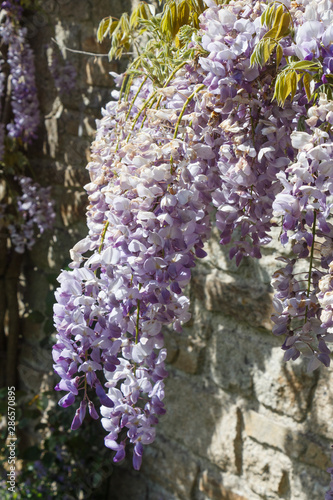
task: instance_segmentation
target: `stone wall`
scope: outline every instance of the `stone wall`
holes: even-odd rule
[[[208,256],[195,268],[189,292],[192,303],[193,318],[182,333],[166,332],[170,376],[166,383],[166,400],[167,414],[160,419],[156,442],[145,449],[142,470],[138,473],[132,470],[130,461],[113,467],[110,500],[278,500],[321,500],[329,482],[329,476],[325,471],[329,464],[330,445],[333,441],[333,399],[332,370],[323,369],[308,375],[303,361],[284,363],[280,343],[271,333],[271,301],[270,276],[275,268],[275,249],[273,245],[266,250],[260,262],[245,260],[238,269],[226,257],[228,252],[218,245],[218,234],[214,235],[207,246]],[[95,42],[95,32],[100,19],[111,13],[118,17],[123,9],[130,9],[130,1],[53,0],[45,3],[48,14],[42,22],[35,17],[31,18],[31,41],[36,51],[38,65],[42,111],[45,116],[40,142],[35,146],[34,166],[39,182],[52,185],[57,207],[57,219],[54,233],[40,241],[25,261],[25,275],[28,286],[25,300],[28,313],[24,321],[19,372],[23,388],[35,392],[49,385],[51,364],[49,339],[52,328],[51,310],[56,277],[69,260],[69,250],[77,240],[85,235],[84,219],[86,200],[82,187],[88,181],[85,168],[89,155],[89,146],[94,134],[94,120],[100,116],[100,107],[109,100],[111,83],[108,71],[119,71],[119,66],[102,58],[65,51],[65,47],[88,52],[107,52]],[[75,67],[78,75],[75,90],[70,94],[59,97],[46,69],[46,45],[53,36]],[[43,316],[30,314],[38,310]]]
[[[330,446],[332,442],[333,392],[331,388],[332,370],[324,369],[308,374],[304,361],[284,363],[279,340],[271,334],[271,298],[269,278],[276,265],[274,246],[267,248],[261,261],[245,260],[238,269],[226,257],[227,251],[219,247],[217,233],[207,245],[208,255],[195,269],[189,293],[192,301],[193,318],[182,334],[166,333],[166,342],[169,353],[169,378],[166,383],[166,398],[167,414],[160,419],[156,442],[145,450],[142,472],[132,472],[129,464],[115,469],[114,492],[111,499],[139,498],[153,500],[279,500],[323,500],[329,481],[326,470],[330,465]]]

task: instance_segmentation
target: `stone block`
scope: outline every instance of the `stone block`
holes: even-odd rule
[[[98,9],[101,14],[101,18],[111,15],[114,17],[119,18],[123,12],[131,12],[132,5],[135,0],[112,0],[112,2],[109,0],[100,0],[98,3]],[[94,9],[96,13],[97,9]]]
[[[322,471],[306,465],[303,463],[294,463],[292,468],[291,481],[291,490],[293,493],[291,500],[295,498],[302,500],[323,500],[325,497],[325,492],[328,491],[330,478],[327,472]]]
[[[88,20],[91,16],[91,12],[89,4],[82,5],[79,9],[78,5],[70,0],[57,0],[60,9],[59,13],[62,18],[70,19],[74,22],[77,23]]]
[[[107,102],[111,101],[111,84],[110,87],[105,88],[103,87],[96,87],[90,86],[85,88],[82,94],[82,100],[84,107],[89,108],[89,112],[94,111],[99,118],[100,116],[100,112],[101,108],[105,106]]]
[[[317,383],[317,372],[307,373],[307,362],[303,358],[296,361],[283,362],[283,352],[280,347],[272,348],[271,353],[267,352],[262,362],[261,366],[257,366],[253,373],[253,382],[255,395],[259,402],[276,412],[290,416],[300,422],[304,420],[308,413],[312,395]]]
[[[239,324],[232,318],[216,314],[212,318],[212,330],[211,337],[208,344],[206,356],[208,371],[216,384],[224,389],[243,395],[250,399],[253,395],[253,375],[257,369],[263,369],[266,357],[269,357],[273,346],[276,340],[273,336],[267,338],[267,335],[258,333],[249,327]]]
[[[26,370],[28,374],[32,370],[38,372],[40,377],[44,375],[49,373],[52,369],[53,360],[48,350],[42,348],[32,343],[25,342],[22,347],[22,352],[24,352],[24,357],[22,360],[22,368],[20,368],[22,372]],[[26,377],[25,378],[25,382],[27,382]]]
[[[147,498],[148,491],[148,487],[145,480],[142,475],[132,470],[125,470],[119,467],[114,467],[113,469],[110,483],[111,483],[109,494],[106,498],[109,500],[139,499],[143,499]]]
[[[333,367],[325,368],[320,368],[320,369],[317,387],[316,387],[312,398],[307,420],[312,429],[316,431],[320,435],[324,436],[333,442]]]
[[[64,155],[64,161],[66,165],[77,165],[81,164],[83,169],[85,167],[90,158],[90,140],[86,137],[67,136],[62,138],[62,142],[66,140],[66,147],[67,148],[63,149]],[[64,144],[61,145],[63,148]]]
[[[50,371],[52,368],[52,361],[48,356],[48,360],[44,356],[41,360],[43,364],[39,369],[36,365],[31,363],[21,356],[21,358],[18,364],[18,370],[19,376],[21,383],[21,389],[27,392],[34,394],[38,394],[45,390],[50,390],[50,378],[46,372],[43,372],[44,369]],[[45,356],[47,355],[47,351],[45,351]]]
[[[199,491],[205,494],[209,499],[214,500],[256,500],[252,497],[245,496],[236,490],[233,491],[227,488],[223,485],[223,481],[222,474],[219,479],[217,476],[210,473],[209,471],[205,470],[202,474],[199,481]]]
[[[244,430],[246,435],[261,443],[278,449],[285,452],[286,446],[286,442],[288,441],[290,433],[290,429],[277,423],[273,420],[254,411],[251,410],[244,413]]]
[[[189,338],[180,337],[177,343],[178,350],[178,354],[176,358],[173,362],[174,367],[183,371],[190,374],[194,374],[198,372],[200,359],[200,356],[203,352],[204,344],[200,342],[191,342]]]
[[[300,461],[316,467],[324,471],[328,468],[332,466],[330,458],[330,448],[328,443],[326,447],[308,439],[306,439],[305,442],[306,448],[304,453],[300,457]]]
[[[205,305],[207,310],[220,313],[237,318],[237,321],[251,325],[271,329],[272,326],[270,318],[272,313],[272,301],[268,286],[263,283],[257,283],[253,280],[236,280],[229,276],[224,272],[218,271],[214,271],[206,277],[205,290]]]
[[[196,459],[189,453],[188,449],[182,446],[178,443],[172,440],[166,438],[159,432],[153,445],[146,448],[142,468],[142,474],[146,476],[151,482],[155,483],[172,492],[180,498],[185,500],[189,499],[196,480],[198,469],[198,465]]]
[[[168,491],[161,487],[154,484],[148,483],[148,495],[144,498],[147,498],[147,500],[188,500],[189,497],[179,497],[176,493]],[[138,496],[137,495],[134,497],[138,499]]]
[[[188,448],[192,453],[201,457],[207,458],[222,469],[237,472],[239,467],[239,457],[236,443],[239,436],[239,421],[237,415],[237,405],[231,397],[213,385],[208,383],[204,379],[193,375],[189,377],[177,371],[171,370],[170,376],[166,383],[166,391],[165,404],[168,412],[160,420],[159,429],[167,438],[175,440]]]
[[[289,457],[318,468],[324,471],[330,466],[329,447],[312,436],[305,433],[278,423],[275,420],[251,410],[244,413],[244,428],[245,434],[263,445],[266,445],[279,450]]]
[[[109,48],[104,54],[104,56],[95,56],[97,57],[92,56],[87,58],[85,66],[85,79],[88,85],[103,87],[110,89],[114,86],[113,78],[110,74],[111,71],[117,73],[119,70],[119,65],[113,62],[109,62],[107,55]]]
[[[316,386],[317,376],[316,372],[310,374],[306,373],[306,364],[303,359],[287,363],[283,361],[283,352],[279,345],[281,341],[272,335],[268,336],[249,327],[240,324],[228,317],[221,316],[216,314],[212,319],[212,333],[208,345],[206,357],[211,375],[215,383],[226,390],[239,393],[247,397],[254,397],[265,406],[279,413],[284,413],[299,422],[303,421],[307,416],[311,399]]]
[[[210,333],[210,319],[202,304],[195,296],[198,291],[195,284],[191,284],[190,291],[192,320],[183,327],[183,331],[179,334],[171,331],[165,336],[171,338],[177,347],[177,353],[172,359],[173,366],[178,369],[190,374],[202,373],[204,366],[205,352],[207,344],[207,339]]]
[[[250,439],[245,439],[243,451],[244,463],[244,474],[243,478],[248,484],[252,491],[262,499],[267,498],[274,500],[280,499],[299,498],[291,495],[290,486],[290,476],[292,469],[291,460],[280,452],[263,446]],[[275,431],[272,428],[272,433]]]

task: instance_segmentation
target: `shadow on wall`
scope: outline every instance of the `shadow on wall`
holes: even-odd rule
[[[228,260],[227,249],[220,247],[216,233],[208,245],[208,257],[199,263],[193,274],[189,292],[192,305],[192,321],[185,326],[182,334],[166,331],[170,375],[166,382],[166,415],[160,419],[154,444],[145,448],[142,470],[139,474],[132,470],[130,461],[115,468],[112,482],[115,486],[109,500],[129,498],[156,500],[297,500],[322,500],[329,483],[329,476],[325,471],[329,464],[329,441],[331,433],[329,425],[333,417],[332,402],[333,392],[328,389],[332,372],[325,369],[308,374],[303,360],[287,363],[283,362],[282,341],[271,334],[271,297],[270,276],[277,266],[275,262],[276,249],[267,248],[261,261],[244,260],[238,269]],[[328,376],[327,385],[317,383]],[[322,418],[323,405],[325,400],[325,412]]]

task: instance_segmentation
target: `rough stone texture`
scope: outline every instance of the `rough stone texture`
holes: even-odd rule
[[[121,466],[115,466],[112,474],[110,500],[322,500],[329,483],[329,475],[324,471],[329,465],[330,445],[333,441],[333,370],[327,369],[308,375],[303,361],[283,363],[279,340],[271,334],[271,299],[270,276],[276,267],[276,244],[269,245],[260,261],[244,260],[238,269],[227,257],[229,249],[220,248],[218,235],[215,231],[207,246],[208,256],[196,267],[188,292],[191,299],[193,317],[181,334],[165,331],[170,376],[166,383],[167,414],[160,419],[156,442],[146,449],[140,474],[132,470],[129,457]],[[81,0],[80,5],[70,0],[50,0],[45,3],[49,16],[37,25],[35,17],[30,20],[31,41],[36,51],[40,78],[40,100],[45,122],[41,127],[41,138],[35,146],[34,168],[41,183],[51,184],[57,208],[57,219],[54,232],[38,243],[25,262],[25,275],[28,286],[25,301],[27,313],[24,319],[19,370],[23,387],[35,393],[47,386],[52,363],[49,349],[41,348],[45,343],[51,345],[53,292],[59,272],[69,262],[69,248],[86,233],[84,220],[86,199],[82,186],[87,182],[86,166],[96,118],[100,117],[100,107],[109,100],[111,85],[108,71],[119,71],[119,67],[105,58],[66,52],[79,74],[72,95],[58,96],[46,67],[45,46],[53,35],[65,53],[65,47],[92,52],[106,52],[108,48],[99,46],[95,40],[95,31],[100,19],[111,13],[118,17],[123,9],[129,9],[130,1],[98,1]]]
[[[190,454],[188,448],[160,434],[152,447],[147,452],[145,462],[142,469],[142,473],[147,475],[151,481],[158,484],[182,498],[190,498],[193,487],[194,489],[198,470],[198,465],[194,455]],[[162,461],[165,465],[162,474],[160,466]]]
[[[206,497],[213,498],[217,500],[248,500],[248,497],[239,494],[235,491],[232,491],[225,488],[221,482],[220,478],[218,478],[206,471],[205,470],[200,478],[199,485],[199,491],[205,493]]]
[[[276,412],[285,414],[292,417],[297,421],[301,421],[305,419],[308,412],[317,382],[317,372],[310,374],[306,373],[306,366],[302,359],[292,363],[285,363],[283,360],[283,354],[280,347],[272,349],[271,353],[265,357],[262,368],[255,371],[253,379],[255,392],[259,402]]]

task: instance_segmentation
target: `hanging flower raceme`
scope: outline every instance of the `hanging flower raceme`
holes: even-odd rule
[[[13,121],[9,122],[7,126],[8,134],[10,138],[19,138],[25,143],[29,143],[38,136],[36,134],[40,119],[39,108],[35,78],[34,56],[32,50],[27,41],[27,29],[20,26],[19,22],[21,13],[21,7],[14,2],[2,2],[2,21],[0,24],[0,43],[8,46],[7,61],[9,66],[11,97],[11,103],[13,114]]]
[[[46,230],[51,228],[55,219],[54,204],[50,197],[50,188],[44,188],[30,178],[23,176],[19,176],[14,179],[18,184],[20,193],[15,200],[16,215],[6,214],[4,209],[0,214],[0,220],[3,220],[2,224],[7,225],[12,245],[16,253],[23,253],[26,249],[31,250],[36,241],[36,229],[40,235]]]
[[[50,197],[50,188],[43,188],[29,177],[23,174],[23,165],[28,162],[20,149],[23,144],[25,149],[30,142],[37,137],[37,131],[39,124],[39,108],[35,78],[34,54],[27,41],[27,29],[21,26],[23,9],[18,0],[1,2],[0,20],[0,40],[5,60],[0,59],[0,161],[3,161],[3,184],[1,215],[2,223],[8,230],[11,242],[11,247],[15,252],[22,253],[27,249],[31,250],[36,240],[36,230],[41,234],[47,229],[51,227],[55,218],[54,205]],[[4,94],[6,94],[6,105],[3,110],[1,105],[4,101]],[[13,166],[12,169],[8,169],[8,159]],[[4,157],[7,151],[8,158]],[[13,167],[16,172],[12,172]]]
[[[155,89],[149,76],[134,76],[128,93],[114,92],[118,102],[108,103],[99,122],[89,166],[90,182],[85,188],[89,197],[87,220],[89,234],[72,248],[71,271],[63,271],[59,277],[60,286],[56,293],[55,322],[58,334],[54,351],[55,370],[62,379],[56,388],[68,392],[59,402],[64,407],[71,406],[79,395],[81,400],[72,424],[72,430],[82,425],[87,405],[92,418],[99,418],[89,393],[94,390],[100,402],[103,427],[108,433],[104,443],[115,452],[115,462],[124,459],[126,442],[134,444],[133,464],[137,470],[141,465],[143,445],[153,442],[159,415],[164,414],[165,351],[162,330],[166,324],[178,331],[189,318],[189,302],[184,293],[197,257],[204,257],[203,243],[209,238],[211,206],[215,205],[222,244],[232,243],[231,255],[238,265],[244,256],[261,257],[261,247],[271,240],[270,230],[282,219],[282,243],[292,242],[294,256],[281,259],[285,265],[274,273],[275,298],[274,333],[287,336],[283,348],[286,352],[285,359],[296,359],[302,352],[310,358],[310,369],[329,364],[329,350],[326,344],[332,337],[326,330],[331,324],[331,272],[333,228],[329,221],[332,186],[331,162],[332,152],[332,109],[323,92],[318,104],[307,110],[309,88],[320,91],[315,73],[320,66],[305,55],[312,42],[300,52],[295,52],[294,41],[305,36],[303,26],[308,22],[324,23],[316,28],[321,33],[320,56],[327,58],[331,46],[328,22],[317,19],[319,10],[284,2],[289,10],[273,5],[272,16],[266,15],[268,7],[261,2],[232,0],[226,6],[207,0],[208,7],[201,17],[201,56],[196,61],[174,71],[164,84]],[[273,88],[276,72],[287,65],[290,53],[305,59],[295,70],[293,99]],[[283,33],[270,40],[271,22],[284,15]],[[259,43],[265,44],[270,43],[270,58],[259,52],[258,61],[252,57]],[[307,272],[297,267],[301,259],[308,259]],[[116,75],[117,83],[122,84],[122,76]],[[302,71],[303,85],[296,73]],[[326,9],[319,13],[327,20]]]
[[[205,256],[202,247],[210,232],[210,209],[211,193],[217,186],[216,154],[219,144],[212,139],[210,146],[202,146],[202,135],[208,131],[207,120],[200,105],[202,85],[188,81],[199,77],[183,70],[166,89],[160,92],[160,105],[147,110],[145,117],[140,116],[140,102],[151,90],[150,84],[139,81],[134,86],[142,89],[132,109],[124,102],[108,105],[98,126],[97,138],[92,147],[92,162],[88,165],[91,181],[86,187],[90,202],[87,215],[90,234],[72,249],[73,271],[61,273],[55,313],[58,341],[54,348],[55,370],[63,378],[57,388],[70,391],[59,403],[64,406],[71,404],[82,387],[84,406],[89,399],[86,386],[94,388],[101,403],[102,423],[108,434],[104,444],[116,451],[115,462],[123,458],[125,441],[134,443],[133,463],[135,468],[141,467],[142,445],[154,441],[157,417],[165,412],[163,405],[166,351],[163,347],[162,325],[172,325],[177,332],[189,318],[189,302],[182,292],[190,280],[190,272],[195,263],[195,256]],[[84,412],[80,406],[73,421],[72,429],[82,423]],[[106,383],[96,375],[103,367]],[[83,254],[88,251],[94,252],[87,260]],[[169,96],[164,106],[165,95]]]
[[[75,68],[68,59],[65,59],[62,55],[56,52],[53,48],[49,48],[50,54],[50,58],[48,62],[49,69],[54,81],[55,86],[60,95],[64,95],[70,93],[75,87],[76,82],[77,78],[77,73]]]
[[[322,363],[327,366],[330,364],[329,350],[325,341],[332,341],[333,337],[326,329],[332,325],[329,320],[330,310],[329,296],[330,292],[330,274],[324,276],[326,269],[332,266],[333,255],[332,251],[327,255],[325,248],[332,247],[332,225],[327,221],[331,211],[331,197],[333,193],[332,157],[333,151],[332,135],[324,130],[332,113],[332,104],[327,102],[326,96],[322,95],[319,105],[309,109],[307,123],[310,127],[310,133],[298,131],[291,133],[292,144],[299,151],[295,162],[277,176],[284,188],[276,197],[273,204],[274,215],[282,218],[282,228],[281,241],[285,244],[291,239],[293,254],[298,258],[287,262],[287,266],[275,273],[273,284],[276,291],[274,304],[277,314],[272,317],[276,325],[273,329],[274,334],[287,336],[283,347],[286,351],[285,359],[296,359],[302,350],[304,355],[310,358],[308,369],[313,370]],[[304,258],[308,263],[307,270],[295,273],[293,269],[296,262],[300,263]]]

